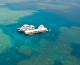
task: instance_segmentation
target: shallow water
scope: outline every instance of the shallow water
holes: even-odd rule
[[[23,11],[16,10],[15,11],[13,10],[8,11],[10,12],[12,12],[7,14],[9,14],[11,14],[12,15],[7,15],[9,16],[7,20],[6,16],[1,20],[2,21],[0,22],[5,21],[4,23],[0,23],[0,65],[80,65],[80,50],[79,52],[80,48],[80,24],[76,22],[76,20],[71,19],[67,19],[67,18],[61,15],[56,14],[56,13],[43,10],[30,10],[30,12],[29,11],[29,10],[24,12],[24,9]],[[51,32],[48,32],[40,34],[28,36],[18,32],[17,29],[19,27],[24,24],[26,23],[28,24],[32,24],[36,26],[36,27],[40,25],[41,24],[43,24],[50,29],[51,29]],[[18,13],[17,15],[12,14],[12,13],[14,13],[16,12]],[[27,13],[30,13],[30,14],[31,15],[27,15]],[[6,13],[7,13],[6,11],[7,10],[4,9]],[[23,12],[25,13],[23,14],[22,12]],[[25,14],[26,12],[26,16]],[[1,18],[1,14],[0,16]],[[7,21],[7,25],[6,23]],[[14,17],[11,17],[12,16]],[[12,22],[13,21],[15,22]],[[72,22],[73,21],[75,22]],[[18,12],[19,11],[19,13]]]

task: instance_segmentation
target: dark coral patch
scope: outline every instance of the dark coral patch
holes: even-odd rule
[[[55,60],[53,65],[63,65],[63,63],[61,61]]]
[[[76,58],[80,58],[80,44],[79,43],[76,43],[72,44],[71,48],[72,46],[72,52],[71,53],[72,55],[78,57]]]

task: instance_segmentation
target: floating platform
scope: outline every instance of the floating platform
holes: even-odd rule
[[[41,25],[36,29],[34,25],[31,25],[25,24],[19,28],[18,27],[18,31],[23,33],[27,35],[36,34],[46,32],[48,32],[48,29],[43,25]]]

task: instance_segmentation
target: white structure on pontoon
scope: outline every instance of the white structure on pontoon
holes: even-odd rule
[[[47,32],[49,30],[45,27],[43,26],[45,25],[40,25],[36,30],[34,25],[32,25],[24,24],[22,27],[18,28],[18,31],[22,32],[26,34],[33,34],[38,33]]]

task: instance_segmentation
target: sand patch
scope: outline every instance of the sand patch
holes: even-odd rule
[[[11,43],[11,39],[8,35],[4,34],[4,33],[1,29],[0,31],[0,53],[1,53],[8,49],[12,47],[13,44]]]
[[[27,10],[23,11],[15,10],[14,11],[7,8],[0,8],[0,24],[5,25],[16,23],[17,23],[17,20],[21,17],[27,16],[31,16],[34,12],[37,12],[33,10]]]

